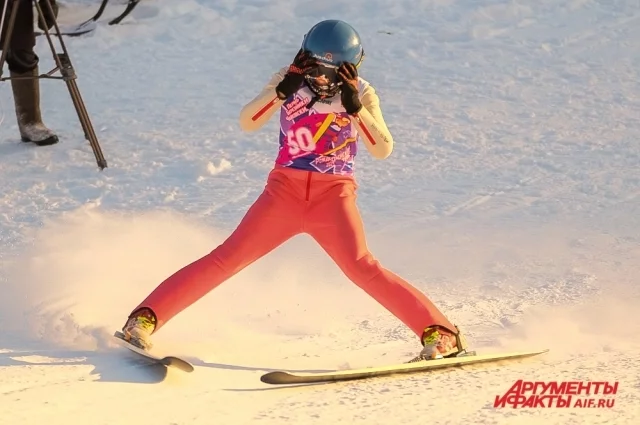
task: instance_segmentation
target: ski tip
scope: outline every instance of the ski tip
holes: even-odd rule
[[[288,372],[282,371],[273,371],[262,375],[260,378],[261,382],[269,384],[282,384],[290,380],[292,377]]]
[[[532,350],[528,352],[525,351],[524,353],[526,354],[537,355],[544,354],[550,351],[550,349],[546,348],[541,348],[543,349],[533,350]]]
[[[168,366],[174,367],[184,372],[190,373],[194,371],[195,369],[193,365],[187,361],[177,357],[169,356],[162,359],[162,363]]]

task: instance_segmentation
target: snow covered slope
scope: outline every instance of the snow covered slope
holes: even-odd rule
[[[61,144],[39,149],[19,143],[9,83],[0,84],[0,347],[0,425],[137,424],[142,420],[153,425],[246,424],[633,424],[640,423],[640,150],[640,6],[637,1],[551,0],[246,0],[145,0],[121,26],[102,26],[86,37],[65,39],[78,75],[77,81],[110,167],[99,172],[63,82],[42,80],[42,108],[46,123],[60,133]],[[142,367],[108,340],[134,306],[169,273],[214,248],[234,227],[261,190],[276,154],[276,121],[260,132],[243,135],[236,120],[240,109],[297,50],[305,31],[318,20],[339,16],[359,29],[368,55],[360,73],[376,87],[397,146],[388,161],[374,161],[362,150],[358,158],[359,202],[369,234],[370,247],[384,265],[420,286],[466,333],[472,346],[481,352],[550,347],[549,355],[521,362],[339,384],[275,389],[259,382],[259,375],[272,369],[319,370],[384,364],[407,360],[419,350],[418,341],[406,328],[351,284],[308,237],[298,237],[239,274],[168,324],[154,339],[159,349],[191,358],[197,370],[191,375]],[[518,381],[619,381],[614,408],[493,408],[494,399]],[[79,23],[97,11],[97,0],[62,2],[60,23]],[[43,73],[54,65],[44,38],[37,45]],[[120,13],[124,4],[116,2],[105,11],[105,19]]]

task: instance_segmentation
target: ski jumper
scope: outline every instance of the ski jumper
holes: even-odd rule
[[[173,317],[228,279],[297,234],[307,233],[320,245],[347,277],[394,315],[420,337],[427,326],[439,325],[456,334],[457,330],[425,295],[397,275],[382,267],[368,249],[362,220],[356,205],[357,184],[353,176],[355,158],[359,139],[374,157],[384,159],[392,152],[393,140],[384,122],[375,90],[364,80],[359,77],[359,91],[363,108],[354,116],[347,115],[338,96],[313,102],[314,94],[305,86],[284,102],[276,97],[275,88],[285,75],[287,67],[275,74],[259,95],[241,110],[240,125],[246,131],[254,131],[262,127],[276,111],[280,109],[280,145],[278,154],[264,190],[247,212],[233,233],[213,251],[178,271],[159,285],[134,311],[144,307],[150,308],[158,318],[154,333]]]

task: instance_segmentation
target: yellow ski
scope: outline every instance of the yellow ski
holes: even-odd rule
[[[534,356],[548,352],[548,348],[542,350],[505,353],[481,354],[469,354],[451,358],[447,358],[410,363],[406,363],[375,367],[327,372],[307,373],[296,373],[284,371],[278,371],[270,372],[261,376],[261,381],[268,384],[278,385],[334,382],[361,379],[398,374],[406,374],[431,371],[441,369],[459,367],[466,365],[521,359]]]

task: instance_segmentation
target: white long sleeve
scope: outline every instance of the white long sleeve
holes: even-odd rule
[[[277,97],[275,88],[281,82],[285,75],[288,68],[286,67],[273,74],[269,82],[264,87],[260,94],[259,94],[242,108],[240,115],[240,126],[243,131],[251,132],[259,129],[272,117],[274,113],[284,102]]]

